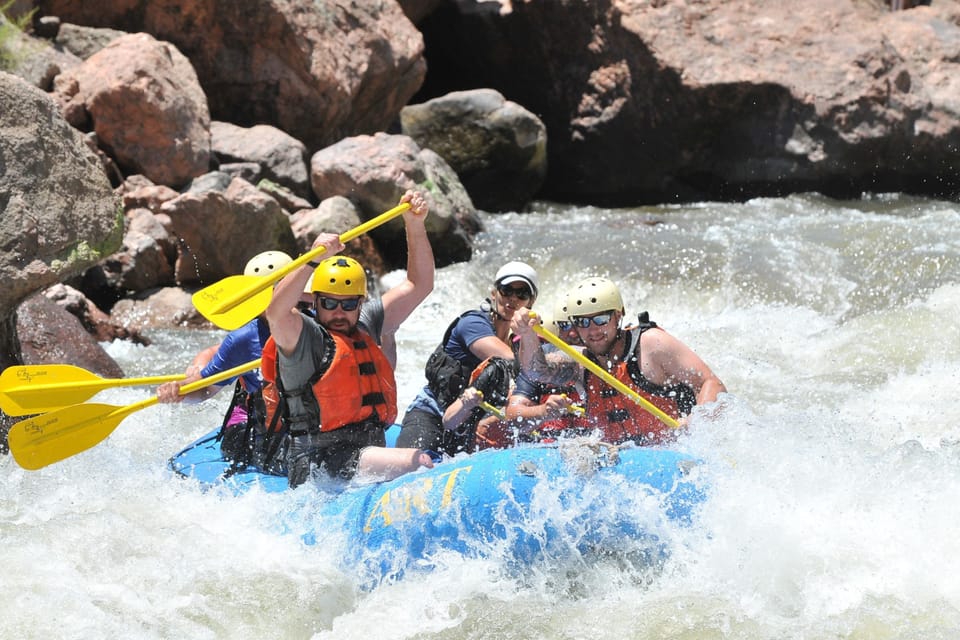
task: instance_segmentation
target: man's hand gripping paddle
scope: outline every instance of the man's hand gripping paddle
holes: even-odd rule
[[[321,246],[304,254],[285,266],[265,276],[254,276],[238,275],[230,276],[200,290],[193,294],[192,301],[197,310],[206,318],[218,326],[229,331],[239,328],[265,311],[272,298],[272,286],[288,274],[323,254],[327,249]],[[404,203],[340,235],[340,239],[344,244],[356,238],[402,214],[410,208],[410,203]]]

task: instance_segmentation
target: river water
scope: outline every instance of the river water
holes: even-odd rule
[[[538,564],[518,573],[503,559],[440,558],[440,569],[365,591],[336,562],[336,546],[351,543],[338,531],[324,532],[326,544],[307,546],[275,524],[311,487],[281,495],[204,493],[166,471],[166,458],[218,424],[228,394],[200,406],[153,406],[128,417],[106,441],[79,455],[35,472],[21,470],[8,456],[0,461],[0,531],[4,545],[0,567],[0,638],[517,638],[583,639],[668,638],[955,638],[960,630],[960,399],[960,205],[887,194],[846,203],[804,194],[782,199],[614,210],[539,203],[532,214],[488,216],[473,261],[438,271],[436,290],[400,331],[400,410],[423,383],[422,365],[451,318],[481,301],[498,266],[509,259],[527,260],[540,271],[543,305],[584,275],[606,275],[620,282],[629,314],[644,311],[702,355],[731,390],[718,417],[696,416],[675,447],[701,457],[711,492],[694,525],[671,532],[671,553],[663,566],[651,568],[610,557]],[[195,351],[220,339],[220,332],[156,331],[150,348],[116,343],[107,347],[131,377],[181,372]],[[101,393],[96,401],[124,405],[147,397],[150,389],[119,389]]]

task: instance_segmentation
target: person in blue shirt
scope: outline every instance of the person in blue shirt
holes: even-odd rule
[[[221,343],[207,348],[197,354],[185,372],[186,378],[181,381],[168,382],[158,387],[157,394],[160,403],[199,403],[215,395],[225,386],[235,381],[229,380],[180,396],[180,389],[185,385],[230,369],[261,357],[262,348],[271,334],[264,315],[260,315],[239,328],[228,333]],[[291,263],[292,258],[282,251],[266,251],[255,256],[249,260],[244,269],[244,276],[266,276]],[[242,388],[249,394],[254,393],[262,387],[262,380],[257,369],[240,376]],[[228,419],[227,425],[245,421],[246,416],[242,409],[234,408],[235,414]]]
[[[264,413],[260,396],[263,382],[259,369],[247,372],[236,378],[205,387],[185,395],[180,394],[180,387],[260,358],[270,333],[265,315],[261,314],[241,327],[228,333],[221,342],[199,352],[188,367],[183,380],[166,383],[157,388],[159,403],[199,403],[211,398],[227,385],[234,384],[234,393],[222,424],[219,436],[223,457],[241,465],[252,461],[253,443],[261,429]],[[244,276],[266,276],[291,263],[292,259],[288,254],[278,251],[265,251],[251,258],[245,266]]]
[[[469,421],[458,423],[443,421],[444,412],[456,402],[464,403],[463,393],[468,390],[470,377],[475,368],[488,358],[502,358],[512,362],[515,357],[510,338],[510,323],[516,309],[531,307],[539,292],[539,281],[536,271],[528,264],[516,260],[502,266],[496,273],[489,296],[479,308],[463,313],[450,325],[442,341],[428,361],[425,371],[428,383],[409,405],[403,419],[396,446],[426,449],[454,455],[462,451],[473,452],[476,426]],[[461,429],[461,424],[470,427]]]

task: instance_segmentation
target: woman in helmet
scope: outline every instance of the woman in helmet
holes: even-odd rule
[[[682,419],[698,404],[712,402],[727,389],[702,359],[683,343],[650,321],[646,313],[640,315],[636,326],[621,328],[625,308],[618,287],[606,278],[592,277],[579,282],[569,293],[566,300],[566,312],[583,344],[584,355],[674,419]],[[660,443],[669,437],[669,428],[652,414],[563,353],[546,356],[532,327],[536,319],[524,310],[514,315],[513,329],[520,337],[521,370],[525,375],[542,382],[565,384],[582,381],[586,392],[585,405],[588,425],[600,429],[605,439],[615,443],[632,440],[641,444]]]
[[[497,420],[494,416],[480,418],[474,410],[479,401],[477,395],[463,392],[468,388],[471,375],[478,365],[489,358],[499,358],[513,362],[515,357],[510,336],[510,322],[516,310],[532,306],[539,292],[539,281],[536,271],[527,263],[512,261],[502,266],[495,275],[489,297],[477,308],[461,314],[447,329],[442,340],[428,360],[425,371],[428,383],[408,406],[396,445],[425,448],[453,455],[461,451],[475,450],[474,431],[488,421]],[[474,404],[464,408],[464,402]],[[477,420],[467,420],[470,415]],[[442,417],[448,412],[447,421]]]
[[[211,346],[197,354],[185,373],[185,379],[161,385],[156,391],[160,403],[201,402],[218,393],[220,389],[236,380],[234,397],[227,411],[221,432],[221,443],[224,457],[235,462],[249,462],[249,452],[246,446],[253,436],[250,429],[255,428],[262,417],[257,410],[262,383],[259,370],[242,374],[239,379],[227,380],[195,391],[184,396],[179,394],[181,387],[259,358],[270,334],[265,317],[261,315],[239,328],[227,334],[221,343]],[[292,262],[292,258],[282,251],[267,251],[256,255],[247,262],[242,275],[249,276],[267,276]]]
[[[232,381],[226,381],[196,391],[185,396],[179,395],[180,387],[259,358],[264,344],[269,336],[269,329],[264,317],[260,316],[228,334],[220,344],[209,347],[197,354],[186,372],[187,378],[181,381],[166,383],[158,387],[157,394],[161,403],[190,402],[199,402],[213,395]],[[293,259],[287,254],[280,251],[267,251],[256,255],[248,261],[244,269],[243,276],[266,276],[289,264]],[[258,373],[254,371],[241,375],[245,386],[250,392],[259,389],[261,381]]]
[[[278,285],[266,313],[273,334],[264,352],[264,377],[275,380],[286,405],[281,413],[288,436],[287,471],[291,487],[301,484],[315,471],[346,479],[358,476],[385,480],[433,463],[429,454],[417,448],[386,449],[384,432],[397,416],[394,366],[378,345],[382,326],[396,327],[417,304],[408,304],[412,288],[385,292],[381,305],[365,305],[367,292],[365,270],[353,259],[334,255],[345,248],[337,234],[319,234],[312,248],[326,247],[328,258],[319,263],[309,263],[287,275]],[[423,221],[428,210],[422,195],[409,191],[400,201],[409,201],[412,207],[404,215],[408,239],[408,253],[420,254],[410,246],[411,238],[427,239]],[[293,309],[309,279],[314,297],[314,319]]]

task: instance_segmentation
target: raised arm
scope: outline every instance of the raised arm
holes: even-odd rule
[[[394,334],[419,304],[433,291],[435,263],[431,245],[426,230],[425,223],[428,213],[428,205],[423,195],[415,191],[407,191],[399,202],[410,202],[411,208],[403,214],[406,232],[407,252],[406,279],[383,294],[384,320],[382,332],[385,336]]]
[[[272,299],[266,311],[266,315],[271,333],[279,349],[286,354],[292,353],[298,342],[302,328],[302,315],[295,309],[304,289],[314,270],[308,263],[282,278],[274,290]],[[332,256],[343,250],[344,246],[337,234],[323,233],[316,238],[311,248],[315,249],[322,245],[326,247],[324,258]]]
[[[560,351],[552,352],[547,356],[541,347],[540,339],[533,329],[541,320],[524,307],[515,312],[511,321],[511,331],[520,337],[519,358],[521,371],[532,380],[557,386],[569,386],[581,379],[583,374],[583,367]]]

